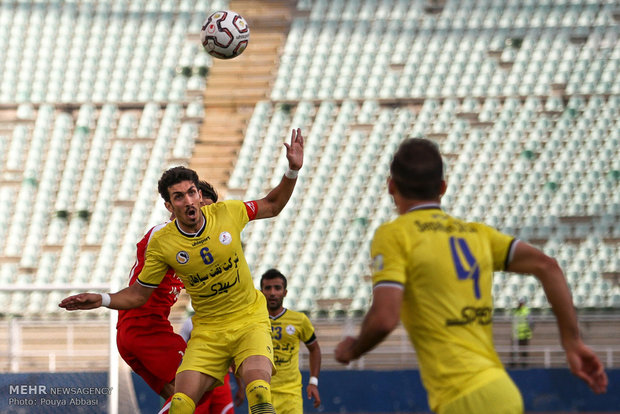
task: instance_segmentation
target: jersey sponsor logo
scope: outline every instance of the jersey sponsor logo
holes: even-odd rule
[[[290,335],[292,335],[294,334],[296,330],[294,326],[293,325],[289,325],[285,327],[286,332]]]
[[[377,272],[383,270],[384,266],[383,255],[379,254],[373,258],[372,261],[371,267],[373,272]]]
[[[240,280],[239,272],[237,269],[237,275],[233,282],[217,282],[211,285],[210,289],[211,293],[203,295],[197,295],[202,298],[207,298],[215,296],[219,294],[228,293],[230,289],[236,285]]]
[[[219,237],[219,241],[224,245],[229,245],[232,241],[232,237],[230,233],[225,231],[225,232],[220,233]]]
[[[176,255],[176,259],[179,264],[186,264],[189,260],[189,254],[185,251],[179,251]]]
[[[173,286],[169,292],[169,294],[173,296],[173,300],[176,302],[180,294],[180,290],[178,287],[174,286]]]
[[[194,247],[204,243],[210,240],[210,238],[208,235],[207,237],[201,240],[196,241],[192,243],[192,247]]]
[[[457,232],[462,233],[474,233],[478,231],[475,226],[469,224],[459,223],[448,223],[448,224],[437,221],[431,221],[425,222],[417,220],[413,223],[416,225],[418,231],[423,232],[431,231],[434,232],[438,232],[453,233]]]
[[[197,274],[188,274],[187,276],[189,283],[189,285],[193,287],[207,281],[211,278],[218,276],[224,272],[228,271],[234,267],[239,274],[239,259],[236,252],[233,257],[229,257],[228,261],[218,264],[214,267],[207,268],[210,269],[203,274],[195,273]],[[201,251],[201,254],[206,265],[215,261],[208,251],[204,252]]]
[[[477,307],[467,306],[461,309],[461,318],[455,319],[446,319],[446,326],[459,326],[466,325],[477,322],[480,325],[489,325],[492,321],[493,311],[491,307]]]

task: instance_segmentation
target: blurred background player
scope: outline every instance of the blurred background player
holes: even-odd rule
[[[484,413],[523,413],[523,402],[520,393],[504,369],[493,346],[492,331],[492,274],[495,269],[535,275],[540,280],[557,319],[562,345],[572,372],[587,383],[596,394],[606,392],[607,378],[603,366],[597,357],[581,340],[571,295],[563,274],[556,261],[534,247],[480,223],[468,223],[450,216],[440,209],[440,199],[446,190],[442,159],[436,144],[424,139],[409,139],[402,142],[391,162],[388,188],[400,217],[377,228],[372,242],[371,253],[373,268],[373,302],[365,317],[358,338],[346,337],[335,349],[335,358],[343,364],[358,358],[381,342],[397,326],[402,313],[402,321],[417,352],[422,380],[428,393],[429,405],[433,411],[443,414]]]
[[[511,354],[511,367],[516,367],[518,362],[523,367],[527,366],[529,354],[528,348],[532,335],[533,323],[530,308],[526,305],[526,301],[525,297],[520,297],[517,306],[512,312],[512,344],[513,350]]]
[[[114,309],[130,309],[143,305],[164,277],[168,267],[173,267],[190,295],[196,314],[193,319],[194,329],[175,379],[175,393],[172,398],[170,410],[172,414],[192,413],[204,392],[223,382],[232,359],[246,387],[246,397],[251,412],[272,413],[270,382],[274,368],[269,319],[264,296],[254,288],[251,275],[242,250],[241,231],[250,220],[274,217],[284,208],[293,192],[299,170],[303,164],[303,137],[300,129],[293,129],[290,144],[284,143],[289,166],[279,184],[262,199],[247,202],[229,200],[202,207],[198,189],[198,178],[196,172],[181,166],[165,171],[158,183],[158,189],[167,209],[175,215],[175,219],[153,235],[147,251],[145,265],[136,283],[114,294],[83,293],[66,298],[58,305],[68,310],[93,309],[102,305]]]
[[[151,388],[165,400],[170,399],[174,392],[174,378],[187,344],[181,336],[175,333],[169,319],[170,310],[184,286],[173,270],[169,268],[163,280],[143,306],[133,309],[119,311],[117,326],[117,347],[122,358]],[[227,380],[224,385],[211,392],[206,392],[196,409],[197,413],[220,413],[209,408],[218,405],[232,403],[230,384]],[[136,261],[130,272],[129,286],[135,282],[144,265],[147,247],[152,234],[162,228],[166,223],[151,228],[137,245]],[[217,202],[218,196],[213,187],[205,181],[200,181],[198,187],[201,193],[203,206]]]
[[[313,404],[315,408],[319,407],[321,402],[318,388],[318,379],[321,363],[321,351],[312,324],[306,315],[283,307],[283,300],[287,293],[287,279],[282,273],[275,269],[269,269],[262,275],[260,283],[262,293],[265,295],[271,323],[271,333],[273,342],[274,358],[277,372],[272,378],[272,400],[277,414],[303,414],[302,383],[302,378],[299,368],[299,360],[300,340],[305,344],[309,352],[309,364],[310,376],[306,391],[308,399],[314,399]]]

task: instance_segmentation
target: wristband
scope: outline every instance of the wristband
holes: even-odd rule
[[[290,179],[296,179],[298,176],[299,170],[293,170],[289,168],[288,168],[286,172],[284,173],[285,177],[289,178]]]
[[[308,385],[313,385],[318,387],[318,378],[314,376],[311,376],[309,379]]]
[[[102,300],[101,306],[104,307],[109,307],[109,306],[111,302],[111,298],[109,294],[107,293],[101,293],[101,302]]]

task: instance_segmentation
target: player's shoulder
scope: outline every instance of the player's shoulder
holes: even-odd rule
[[[374,238],[379,239],[387,238],[398,237],[401,232],[405,231],[406,225],[402,215],[401,215],[391,220],[383,223],[382,223],[376,228]]]
[[[152,227],[146,232],[141,240],[141,243],[145,243],[148,244],[148,243],[153,236],[154,235],[161,230],[171,222],[167,221],[156,225]]]
[[[154,241],[166,236],[166,235],[171,233],[174,234],[176,230],[176,226],[174,221],[170,221],[161,223],[153,227],[146,233],[145,238],[147,238],[149,245]]]
[[[283,316],[289,319],[299,321],[305,320],[309,320],[308,316],[305,313],[293,310],[287,308],[286,312]]]
[[[219,201],[202,207],[203,212],[213,214],[217,214],[221,212],[237,208],[241,208],[244,204],[241,200],[225,200],[223,201]]]

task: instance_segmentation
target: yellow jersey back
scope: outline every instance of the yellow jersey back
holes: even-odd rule
[[[371,250],[374,288],[385,286],[403,287],[401,319],[417,352],[422,380],[427,390],[431,409],[494,379],[503,368],[494,348],[491,325],[493,312],[492,277],[493,270],[503,270],[507,265],[515,239],[480,223],[469,223],[452,217],[441,210],[436,203],[415,208],[378,228],[373,240]]]

